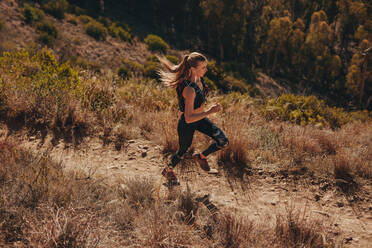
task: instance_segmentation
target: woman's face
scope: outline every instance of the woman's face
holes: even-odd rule
[[[197,66],[192,68],[194,69],[194,72],[195,73],[197,77],[203,77],[204,75],[207,71],[207,62],[205,61],[199,61]]]

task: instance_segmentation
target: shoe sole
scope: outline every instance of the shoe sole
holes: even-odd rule
[[[211,170],[208,164],[208,168],[203,168],[203,166],[198,162],[199,158],[198,159],[195,155],[195,157],[193,157],[193,159],[195,162],[196,163],[200,166],[201,169],[207,172],[209,172]]]

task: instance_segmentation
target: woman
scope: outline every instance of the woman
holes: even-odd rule
[[[179,149],[171,158],[171,163],[163,170],[162,174],[172,183],[178,184],[177,177],[173,170],[192,143],[193,137],[195,130],[205,134],[212,138],[215,142],[211,144],[208,148],[201,153],[193,155],[193,159],[204,171],[211,171],[207,160],[207,156],[215,152],[228,145],[229,141],[223,131],[216,126],[216,125],[206,117],[221,110],[221,106],[217,103],[206,111],[204,110],[205,104],[205,98],[208,92],[208,89],[204,82],[203,77],[207,70],[207,60],[205,56],[196,52],[188,54],[183,59],[178,65],[174,65],[164,58],[158,58],[163,66],[163,70],[160,70],[159,73],[161,80],[165,85],[175,87],[177,91],[180,112],[183,112],[179,119],[177,128],[179,139]]]

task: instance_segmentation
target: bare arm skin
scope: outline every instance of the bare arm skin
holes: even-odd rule
[[[191,87],[187,86],[188,87],[185,87],[182,94],[185,100],[185,110],[184,114],[186,123],[190,123],[198,121],[204,118],[213,113],[219,112],[221,108],[219,104],[216,104],[212,106],[209,110],[204,112],[203,110],[204,106],[204,104],[199,108],[194,110],[194,100],[196,96],[195,90]]]

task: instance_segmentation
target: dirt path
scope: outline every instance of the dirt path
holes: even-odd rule
[[[371,191],[371,183],[362,186],[361,192],[357,199],[347,201],[345,197],[325,179],[296,176],[286,176],[276,172],[276,165],[261,164],[258,160],[253,163],[254,168],[248,184],[229,180],[222,171],[217,175],[210,175],[195,167],[189,167],[184,171],[177,170],[181,180],[180,190],[186,190],[187,185],[193,194],[200,196],[210,193],[210,201],[216,205],[220,210],[228,210],[243,216],[257,223],[263,223],[267,225],[274,225],[277,213],[282,215],[291,209],[306,213],[305,215],[322,222],[331,237],[344,247],[371,247],[372,239],[372,204],[370,199]],[[161,190],[160,194],[166,195],[167,191],[166,187],[160,185],[164,182],[160,173],[166,162],[166,158],[161,152],[161,147],[146,140],[132,140],[127,143],[124,149],[118,151],[111,145],[104,146],[100,140],[87,138],[78,148],[67,147],[62,143],[52,148],[49,152],[56,160],[62,161],[67,169],[80,168],[88,174],[105,178],[109,182],[140,176],[151,178]],[[39,140],[31,138],[25,145],[33,149],[42,150],[51,146],[46,143],[40,146]]]

